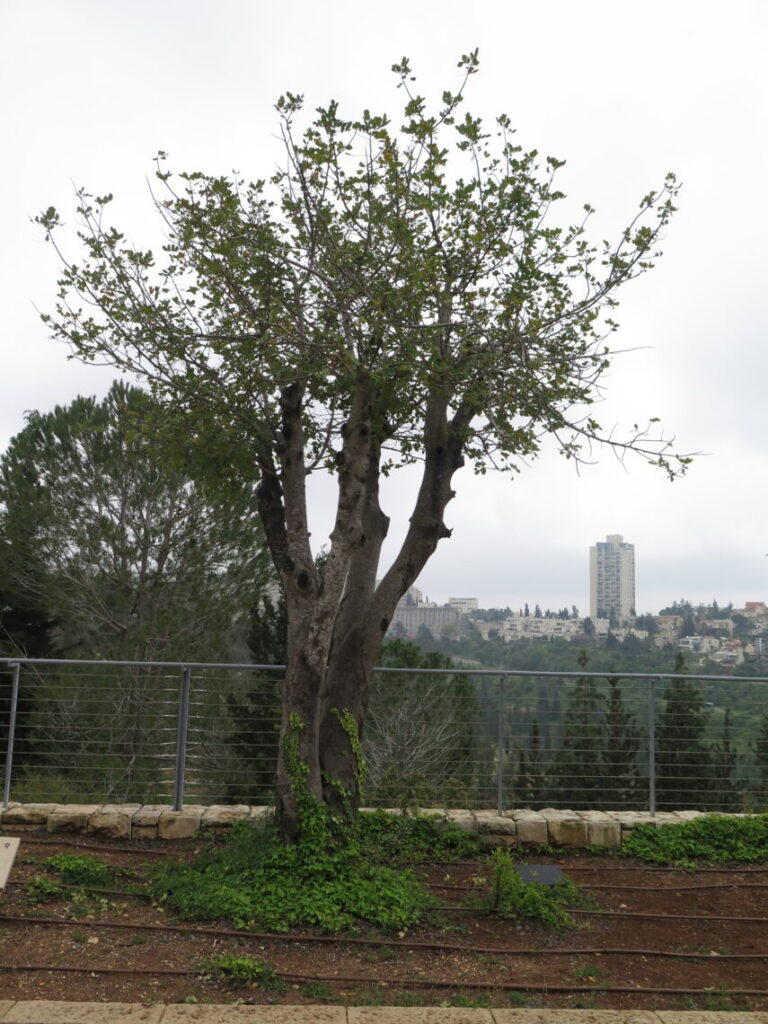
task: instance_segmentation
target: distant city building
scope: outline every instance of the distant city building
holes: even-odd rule
[[[634,545],[624,542],[622,535],[608,535],[605,542],[598,542],[590,550],[590,615],[593,620],[599,618],[614,618],[621,622],[631,619],[635,614],[635,570]]]
[[[423,593],[413,585],[399,601],[394,612],[390,627],[392,631],[398,624],[409,635],[416,635],[420,626],[426,626],[435,635],[439,635],[444,625],[457,623],[470,611],[478,608],[478,598],[451,598],[449,603],[441,605],[423,599]]]

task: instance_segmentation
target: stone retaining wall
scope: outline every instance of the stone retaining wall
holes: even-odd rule
[[[186,805],[182,811],[175,811],[167,805],[113,804],[101,805],[79,804],[24,804],[12,803],[7,810],[0,810],[0,830],[15,833],[44,830],[50,833],[85,833],[113,839],[182,839],[196,835],[202,830],[218,831],[229,828],[236,821],[262,818],[273,813],[270,807],[239,805]],[[638,824],[680,823],[702,816],[700,811],[658,812],[653,818],[648,812],[545,809],[538,811],[527,809],[508,810],[501,815],[494,811],[446,810],[425,808],[422,813],[437,814],[450,820],[466,831],[494,837],[497,843],[509,845],[528,844],[579,847],[591,846],[608,847],[618,846],[626,835]]]

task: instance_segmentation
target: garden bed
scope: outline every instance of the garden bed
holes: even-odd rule
[[[226,921],[182,922],[168,908],[127,892],[140,887],[150,864],[193,858],[201,849],[200,841],[181,841],[172,847],[158,842],[107,842],[85,837],[77,841],[26,833],[0,908],[0,985],[4,998],[147,1002],[346,1003],[351,1004],[541,1006],[639,1008],[768,1009],[765,965],[768,960],[768,863],[679,869],[652,865],[623,857],[555,852],[520,854],[520,861],[557,864],[593,903],[572,911],[575,927],[554,931],[526,918],[503,919],[475,905],[489,897],[490,873],[487,857],[459,863],[425,863],[416,867],[442,908],[416,926],[388,935],[366,927],[338,937],[306,929],[278,935],[246,935]],[[65,883],[48,858],[80,856],[85,852],[109,867],[109,884],[84,889]],[[229,964],[229,978],[217,974],[214,964]],[[265,965],[260,973],[252,971],[254,961]]]

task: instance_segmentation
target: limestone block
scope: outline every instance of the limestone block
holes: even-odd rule
[[[679,824],[681,820],[677,812],[665,811],[657,811],[655,814],[655,822],[657,825],[666,824]]]
[[[212,805],[207,807],[202,816],[201,827],[209,829],[218,830],[231,827],[236,821],[248,820],[251,808],[247,805]]]
[[[612,811],[611,814],[614,820],[618,821],[621,827],[622,835],[628,835],[638,823],[648,823],[650,819],[647,812],[627,811]]]
[[[255,821],[257,820],[270,821],[273,817],[275,813],[275,808],[271,806],[251,806],[250,809],[249,820]]]
[[[661,1024],[657,1012],[646,1010],[594,1010],[572,1009],[494,1009],[493,1014],[495,1024]],[[698,1018],[696,1024],[702,1024],[702,1018]]]
[[[578,815],[587,822],[587,830],[588,844],[603,847],[611,847],[620,845],[621,839],[621,824],[607,813],[595,810],[580,811]]]
[[[414,1007],[406,1008],[390,1006],[383,1007],[348,1007],[348,1024],[493,1024],[494,1019],[490,1010],[453,1007]]]
[[[480,834],[485,834],[500,835],[517,837],[517,826],[515,821],[511,818],[507,816],[501,816],[492,811],[476,811],[475,816]]]
[[[161,814],[172,809],[169,804],[163,805],[143,805],[138,809],[133,816],[132,824],[134,829],[138,828],[142,829],[150,827],[157,828]]]
[[[21,825],[44,825],[47,821],[48,816],[58,805],[51,803],[31,803],[23,804],[15,803],[2,812],[2,827]]]
[[[157,1024],[161,1019],[164,1007],[160,1004],[151,1007],[136,1003],[95,1003],[36,1000],[16,1002],[2,1019],[3,1024],[105,1024]]]
[[[471,811],[465,810],[452,810],[449,815],[449,819],[451,823],[463,831],[472,834],[478,833],[478,825],[475,816]]]
[[[48,833],[66,832],[85,833],[88,828],[88,821],[93,814],[101,810],[101,805],[71,804],[58,804],[49,814],[47,820],[47,829]]]
[[[657,1010],[656,1014],[660,1024],[768,1024],[768,1014],[760,1012],[736,1011],[706,1011],[702,1010],[692,1011],[666,1010]]]
[[[132,834],[132,821],[134,814],[138,812],[141,806],[140,804],[123,804],[119,805],[105,805],[89,817],[88,832],[110,838],[129,839]]]
[[[447,811],[443,808],[427,807],[417,809],[418,815],[445,818],[450,818],[451,812]],[[459,813],[469,813],[463,811]]]
[[[246,1006],[242,1005],[200,1005],[192,1006],[171,1004],[166,1007],[161,1024],[347,1024],[347,1008],[330,1006],[270,1005]]]
[[[697,810],[684,810],[675,812],[681,821],[691,821],[704,816],[704,812]]]
[[[134,840],[156,840],[158,837],[158,825],[146,825],[148,826],[136,825],[134,822],[131,829],[131,838]]]
[[[549,841],[552,845],[582,847],[588,845],[588,833],[587,822],[572,810],[547,808],[542,809],[541,813],[547,824]]]
[[[158,826],[158,838],[167,840],[187,838],[199,832],[202,816],[206,808],[200,805],[187,805],[180,811],[169,810],[163,811],[160,815]]]
[[[549,842],[547,823],[543,816],[537,812],[529,809],[517,809],[511,812],[511,817],[516,822],[517,836],[521,843],[543,845]]]

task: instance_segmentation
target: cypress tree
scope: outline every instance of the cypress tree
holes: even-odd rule
[[[606,703],[601,758],[605,786],[604,790],[606,805],[629,809],[639,806],[640,794],[640,780],[637,761],[640,747],[641,730],[636,726],[634,715],[626,708],[618,677],[608,678],[608,694]]]
[[[709,804],[711,776],[711,753],[704,739],[706,724],[706,713],[700,693],[692,682],[684,678],[676,678],[670,681],[665,694],[664,706],[658,716],[656,729],[657,803],[659,807],[668,809],[703,808]],[[680,669],[679,661],[674,668]]]

